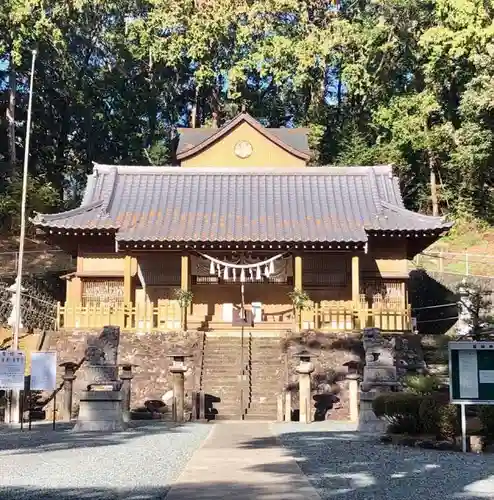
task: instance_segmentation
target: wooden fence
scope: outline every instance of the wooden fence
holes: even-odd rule
[[[156,331],[175,331],[181,328],[181,309],[176,301],[166,300],[159,302],[157,306],[152,305],[136,307],[131,305],[97,306],[57,306],[57,322],[58,328],[100,328],[106,325],[115,325],[127,330]],[[302,311],[301,320],[301,329],[317,329],[323,331],[350,331],[371,326],[376,327],[389,331],[406,331],[411,330],[411,307],[391,307],[387,304],[377,303],[372,307],[362,304],[356,306],[351,303],[331,302],[314,303],[309,309]],[[279,323],[280,330],[288,328],[286,323]],[[224,327],[233,328],[225,323]],[[210,324],[214,330],[216,324]],[[262,328],[262,322],[257,328]]]
[[[158,301],[157,306],[151,305],[138,307],[128,304],[122,304],[111,306],[66,306],[57,305],[57,322],[58,328],[100,328],[106,325],[115,325],[127,330],[146,330],[173,331],[181,328],[181,310],[177,301]]]
[[[316,303],[312,308],[302,312],[302,319],[301,323],[302,329],[309,329],[311,328],[323,331],[348,331],[361,329],[367,327],[376,327],[386,331],[408,331],[412,329],[411,320],[411,307],[388,307],[378,304],[373,307],[369,307],[363,304],[359,306],[341,305],[337,302],[333,303]]]

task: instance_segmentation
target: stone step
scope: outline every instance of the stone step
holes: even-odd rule
[[[252,414],[248,413],[244,416],[244,420],[248,420],[253,421],[257,420],[264,421],[276,421],[277,419],[277,414]]]

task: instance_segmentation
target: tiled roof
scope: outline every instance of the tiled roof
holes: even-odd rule
[[[368,231],[440,231],[452,226],[441,218],[422,215],[404,209],[397,178],[393,176],[390,166],[364,167],[310,167],[282,169],[245,168],[118,167],[95,164],[93,174],[89,178],[82,206],[74,211],[51,215],[38,214],[33,221],[37,226],[53,229],[115,229],[118,241],[241,242],[366,242]]]

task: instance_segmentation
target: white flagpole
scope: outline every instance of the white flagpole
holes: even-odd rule
[[[22,287],[21,283],[23,270],[23,262],[26,224],[26,205],[27,191],[29,152],[31,125],[32,103],[35,63],[37,53],[34,49],[32,52],[32,58],[27,118],[24,156],[23,175],[21,206],[21,221],[18,264],[16,281],[15,300],[15,319],[13,331],[13,342],[12,347],[15,351],[19,348],[19,338],[21,318],[21,295]],[[12,409],[14,412],[14,422],[18,422],[19,416],[19,391],[15,390],[12,395]]]

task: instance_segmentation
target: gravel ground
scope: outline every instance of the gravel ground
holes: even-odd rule
[[[31,500],[38,499],[77,500],[81,499],[102,500],[116,499],[137,500],[160,500],[164,498],[170,485],[211,430],[209,425],[193,424],[179,426],[169,423],[143,423],[126,432],[113,434],[73,433],[66,427],[60,426],[53,432],[49,426],[36,426],[32,431],[0,430],[0,500],[15,499]]]
[[[446,500],[459,498],[469,500],[482,498],[494,499],[494,455],[479,455],[416,449],[383,445],[377,442],[375,436],[364,435],[342,429],[338,432],[332,428],[329,432],[323,423],[304,427],[295,424],[274,424],[274,428],[289,453],[296,457],[300,466],[320,495],[323,500],[369,500],[373,499],[406,500]]]

